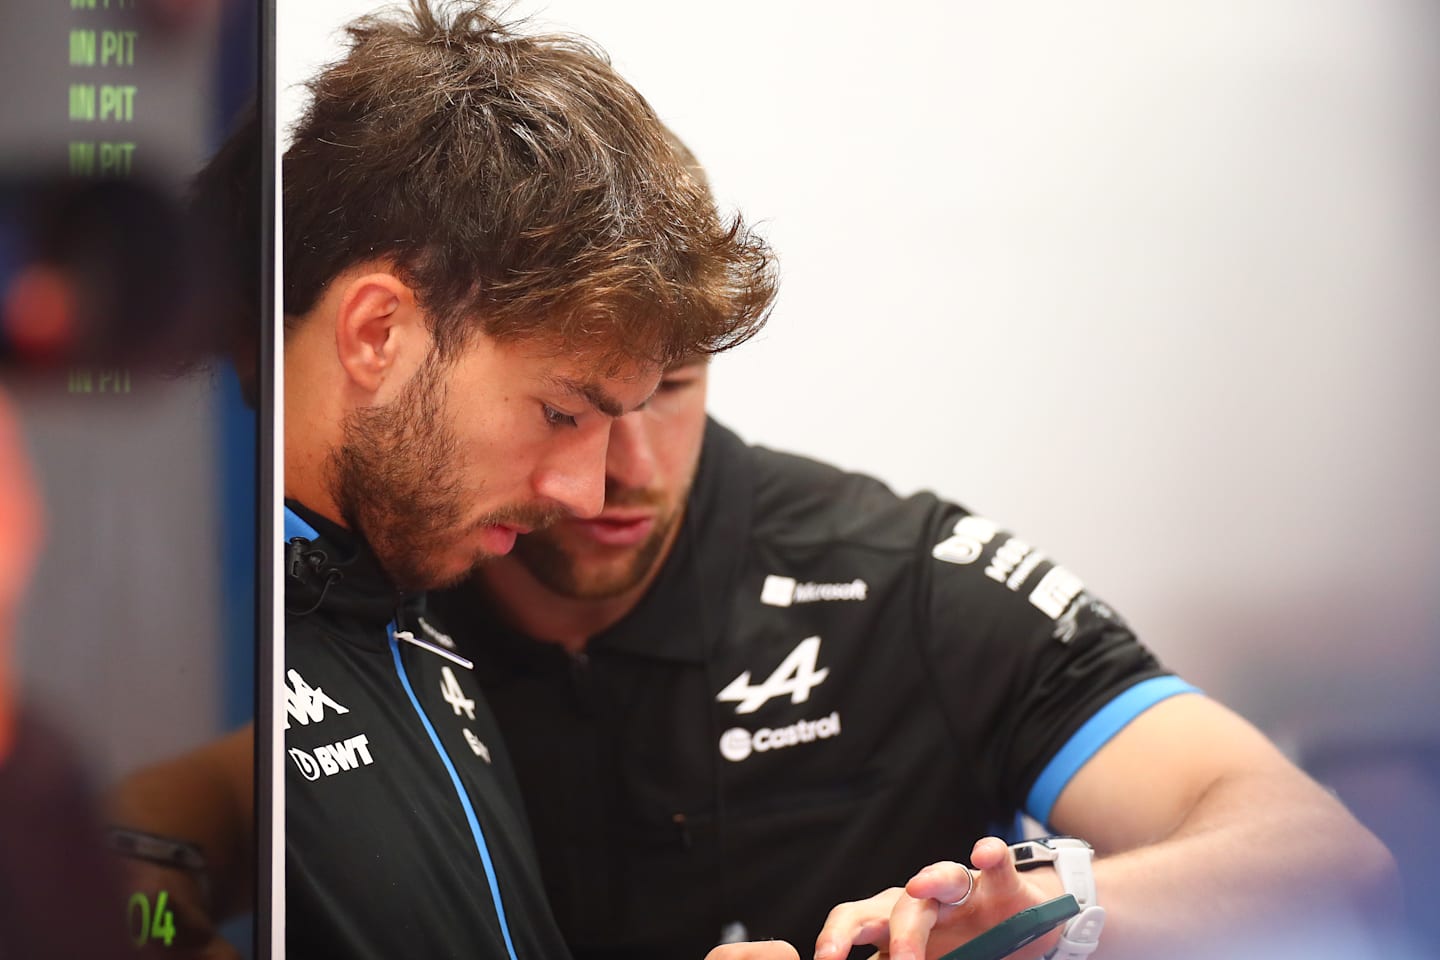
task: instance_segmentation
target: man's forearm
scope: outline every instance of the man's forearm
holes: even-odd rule
[[[1400,901],[1394,863],[1388,851],[1336,801],[1297,771],[1243,775],[1216,783],[1169,836],[1154,843],[1097,859],[1095,869],[1099,901],[1108,911],[1100,955],[1115,960],[1161,956],[1246,957],[1246,947],[1286,936],[1312,936],[1327,929],[1352,930],[1356,922],[1387,924]],[[1058,878],[1035,878],[1059,890]]]
[[[210,892],[210,919],[218,921],[252,908],[254,874],[253,727],[248,726],[180,757],[148,767],[125,777],[106,797],[106,812],[110,822],[194,843],[204,855]]]

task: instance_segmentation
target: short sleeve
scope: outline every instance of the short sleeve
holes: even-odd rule
[[[948,504],[938,504],[931,516],[921,559],[926,587],[921,593],[924,650],[937,681],[945,714],[964,756],[974,764],[974,782],[999,820],[1020,809],[1044,824],[1065,784],[1120,729],[1159,700],[1195,689],[1165,669],[1112,608],[1090,593],[1079,576],[1035,546],[985,518]]]

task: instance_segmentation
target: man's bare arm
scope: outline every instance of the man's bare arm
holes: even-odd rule
[[[1109,960],[1166,956],[1242,956],[1244,946],[1292,934],[1308,934],[1338,918],[1389,919],[1400,898],[1391,854],[1330,795],[1296,768],[1256,729],[1220,704],[1198,695],[1180,695],[1153,706],[1129,724],[1086,763],[1061,793],[1050,817],[1057,831],[1085,838],[1096,847],[1095,876],[1099,902],[1107,911],[1100,952]],[[1063,892],[1058,877],[1048,866],[1018,874],[1004,844],[992,838],[977,842],[971,858],[981,870],[973,895],[960,907],[942,906],[964,894],[972,882],[961,865],[948,861],[921,871],[905,888],[836,908],[818,941],[834,948],[853,942],[877,942],[894,958],[935,956],[972,937],[1008,914]],[[1056,932],[1031,950],[1046,950],[1059,938]]]
[[[107,815],[112,823],[191,842],[198,846],[207,863],[207,875],[210,886],[210,920],[217,922],[252,908],[255,861],[254,761],[254,727],[250,723],[234,732],[183,755],[137,771],[119,782],[106,798]]]
[[[1103,940],[1106,957],[1153,956],[1157,951],[1212,946],[1219,930],[1228,938],[1275,933],[1286,926],[1321,922],[1347,914],[1375,918],[1393,911],[1399,898],[1395,866],[1389,851],[1332,796],[1292,764],[1254,726],[1213,700],[1186,694],[1157,704],[1130,724],[1080,770],[1057,799],[1051,820],[1059,831],[1087,838],[1097,849],[1096,882],[1108,914]],[[1053,870],[1040,873],[1053,882]]]

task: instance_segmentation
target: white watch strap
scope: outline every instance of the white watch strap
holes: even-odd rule
[[[1088,846],[1077,843],[1073,845],[1056,846],[1056,858],[1053,863],[1061,881],[1063,890],[1075,897],[1082,909],[1096,905],[1096,891],[1092,866],[1093,852]]]
[[[1071,837],[1053,837],[1014,845],[1017,855],[1025,857],[1022,870],[1048,862],[1055,868],[1065,892],[1074,896],[1082,911],[1066,923],[1056,947],[1045,955],[1045,960],[1081,960],[1096,951],[1106,912],[1097,903],[1097,895],[1092,864],[1094,851],[1086,841]]]
[[[1097,905],[1092,905],[1085,908],[1077,915],[1069,920],[1065,926],[1058,944],[1046,957],[1050,960],[1080,960],[1089,956],[1097,949],[1099,937],[1105,918],[1105,909]]]

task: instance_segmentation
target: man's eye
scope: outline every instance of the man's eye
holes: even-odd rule
[[[674,392],[684,388],[693,383],[693,379],[687,378],[678,378],[674,379],[663,379],[657,387],[657,393],[665,393]]]
[[[546,422],[552,427],[573,427],[577,425],[575,417],[557,410],[547,405],[542,404],[542,409]]]

